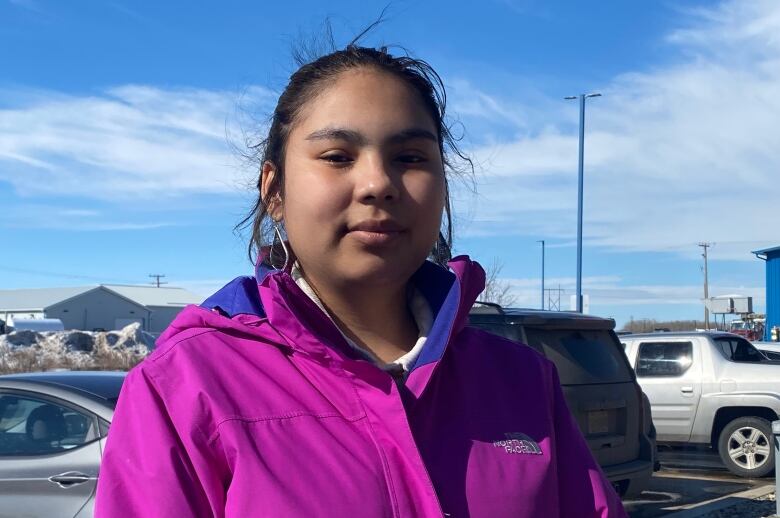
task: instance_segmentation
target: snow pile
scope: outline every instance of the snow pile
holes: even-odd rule
[[[58,369],[84,370],[88,369],[105,370],[128,370],[141,361],[154,347],[154,337],[140,328],[140,323],[133,323],[119,331],[99,332],[91,332],[75,330],[39,332],[24,330],[0,336],[0,373],[40,371]]]

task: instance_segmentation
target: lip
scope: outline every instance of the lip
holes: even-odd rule
[[[349,235],[363,244],[367,246],[386,246],[394,244],[405,230],[403,226],[392,220],[365,220],[347,228]]]
[[[360,231],[378,233],[384,233],[401,232],[405,229],[403,226],[393,220],[386,219],[388,220],[365,220],[349,227],[349,231]]]

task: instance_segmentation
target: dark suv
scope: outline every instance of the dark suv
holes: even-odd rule
[[[608,478],[622,496],[635,496],[641,492],[657,467],[655,437],[649,402],[642,392],[614,331],[615,320],[574,313],[525,309],[503,308],[495,304],[479,303],[472,308],[469,318],[470,325],[530,346],[552,361],[556,365],[566,400],[595,458]]]

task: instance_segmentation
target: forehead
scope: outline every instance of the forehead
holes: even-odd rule
[[[298,115],[292,134],[306,132],[329,126],[352,128],[368,134],[394,133],[412,127],[422,127],[438,135],[438,127],[426,108],[420,93],[409,84],[392,74],[371,68],[360,68],[340,73],[325,84],[321,92],[307,102]]]

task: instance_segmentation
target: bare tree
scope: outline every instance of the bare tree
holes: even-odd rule
[[[491,264],[486,270],[486,277],[485,288],[479,298],[480,301],[495,303],[503,307],[513,306],[516,302],[517,298],[511,291],[511,287],[509,283],[499,277],[504,265],[498,258],[494,258]]]

